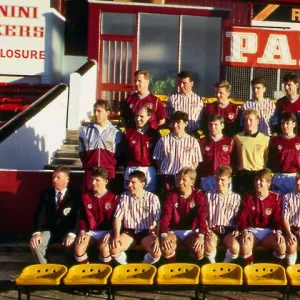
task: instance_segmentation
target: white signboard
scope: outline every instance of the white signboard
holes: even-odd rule
[[[50,0],[0,0],[0,73],[3,75],[35,75],[44,73],[45,69],[45,45],[46,23],[45,13],[50,9]]]

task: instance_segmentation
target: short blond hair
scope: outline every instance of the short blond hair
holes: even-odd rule
[[[231,88],[232,88],[231,84],[227,81],[225,80],[221,80],[223,81],[220,81],[215,84],[215,88],[225,88],[227,92],[231,92]]]
[[[224,165],[220,165],[216,170],[215,173],[215,177],[227,176],[229,178],[233,177],[232,176],[232,168],[229,166]]]
[[[137,77],[139,75],[144,75],[144,77],[146,80],[150,80],[150,73],[149,71],[144,69],[141,69],[134,72],[134,77]]]
[[[243,116],[244,120],[246,116],[253,115],[255,116],[258,121],[259,119],[259,112],[257,110],[250,108],[248,110],[247,108],[244,112],[244,118]]]
[[[261,179],[265,179],[268,183],[271,183],[272,181],[272,173],[270,169],[266,168],[260,170],[256,173],[255,178],[255,180]]]
[[[195,170],[189,167],[183,167],[176,175],[176,177],[187,176],[189,176],[191,180],[195,181],[196,179],[197,174]]]

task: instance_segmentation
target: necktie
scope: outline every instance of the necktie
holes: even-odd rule
[[[57,200],[56,209],[58,209],[63,200],[63,196],[61,192],[58,192],[57,195],[58,199]]]

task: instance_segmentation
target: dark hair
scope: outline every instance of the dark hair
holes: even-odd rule
[[[137,113],[139,111],[144,110],[142,109],[146,110],[147,115],[148,117],[152,116],[152,110],[149,106],[145,105],[144,105],[140,107],[139,107],[136,112]]]
[[[208,120],[208,122],[220,121],[221,124],[224,124],[225,122],[224,117],[222,115],[216,114],[211,114],[213,115],[209,115]]]
[[[263,77],[256,77],[251,80],[251,85],[261,84],[262,85],[265,87],[266,87],[266,79]]]
[[[182,79],[188,78],[191,80],[189,81],[194,81],[193,78],[193,73],[191,71],[185,70],[183,70],[177,74],[177,78]]]
[[[294,73],[287,73],[283,78],[283,82],[286,83],[289,81],[291,81],[295,83],[296,84],[298,83],[299,85],[300,80],[298,75]]]
[[[171,117],[171,121],[178,121],[183,120],[184,122],[188,122],[188,114],[184,112],[180,111],[176,111]]]
[[[255,180],[262,179],[266,179],[267,182],[270,183],[272,182],[272,173],[270,169],[266,168],[262,169],[258,171],[257,172],[255,176]]]
[[[57,172],[61,172],[63,173],[68,177],[70,177],[70,168],[66,166],[58,166],[54,168],[53,173]]]
[[[230,166],[221,165],[216,169],[215,174],[216,177],[227,176],[230,178],[232,177],[232,170]]]
[[[141,182],[146,184],[146,177],[145,173],[139,170],[136,170],[134,171],[129,174],[129,178],[131,177],[136,178]]]
[[[295,114],[291,112],[285,112],[285,111],[280,114],[280,122],[285,121],[291,121],[295,123],[296,125],[293,130],[296,135],[298,131],[298,128],[297,119]]]
[[[94,168],[91,173],[91,176],[96,177],[100,177],[105,180],[109,180],[109,173],[107,169],[105,168],[97,167],[99,168]]]
[[[111,111],[111,108],[109,103],[108,102],[108,101],[101,99],[97,99],[93,106],[95,110],[96,105],[97,106],[99,106],[103,108],[107,111]]]

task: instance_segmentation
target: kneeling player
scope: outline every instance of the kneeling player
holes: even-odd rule
[[[300,190],[300,169],[298,169],[296,173],[295,186],[295,192],[290,193],[286,194],[283,198],[283,210],[282,214],[284,219],[283,222],[284,229],[287,249],[286,252],[286,257],[287,265],[295,265],[297,258],[297,252],[298,240],[300,236],[300,196],[299,198]]]
[[[99,253],[99,260],[105,263],[109,263],[111,259],[109,248],[109,243],[112,226],[113,217],[118,201],[118,197],[106,189],[109,177],[109,173],[107,169],[103,168],[97,168],[92,171],[92,190],[85,193],[82,196],[83,207],[84,215],[80,222],[79,228],[81,229],[75,245],[75,258],[78,263],[88,263],[87,247],[92,243],[96,243]]]
[[[269,249],[274,250],[273,254],[275,257],[277,262],[281,263],[285,257],[286,246],[284,238],[281,231],[283,226],[281,212],[281,196],[269,190],[270,188],[272,177],[270,169],[263,169],[258,171],[255,177],[255,192],[245,194],[241,203],[241,209],[238,218],[238,228],[241,232],[240,243],[240,253],[244,260],[245,265],[253,263],[253,247],[260,244]]]
[[[127,264],[127,259],[125,251],[139,242],[146,252],[147,252],[142,263],[147,263],[152,264],[157,262],[160,258],[161,254],[157,233],[157,223],[160,217],[160,203],[158,197],[154,194],[145,190],[146,178],[145,174],[138,170],[129,173],[128,190],[120,196],[120,200],[115,212],[113,224],[113,237],[111,245],[111,255],[119,264]]]
[[[169,191],[164,204],[163,212],[160,223],[161,243],[162,254],[170,263],[175,261],[176,250],[178,242],[182,242],[195,257],[198,260],[202,259],[204,255],[204,236],[206,232],[206,210],[204,198],[204,193],[200,190],[194,188],[194,185],[196,177],[196,171],[187,167],[183,167],[177,174],[177,188]]]
[[[216,184],[217,188],[216,192],[208,192],[206,195],[207,208],[208,214],[207,213],[208,231],[205,238],[205,255],[209,262],[214,263],[215,261],[217,244],[219,240],[225,245],[227,249],[226,256],[224,260],[225,262],[229,262],[237,258],[239,254],[239,243],[237,238],[239,234],[235,229],[236,227],[236,219],[240,205],[241,200],[241,196],[231,191],[230,186],[232,178],[232,169],[228,166],[219,166],[215,172]]]

